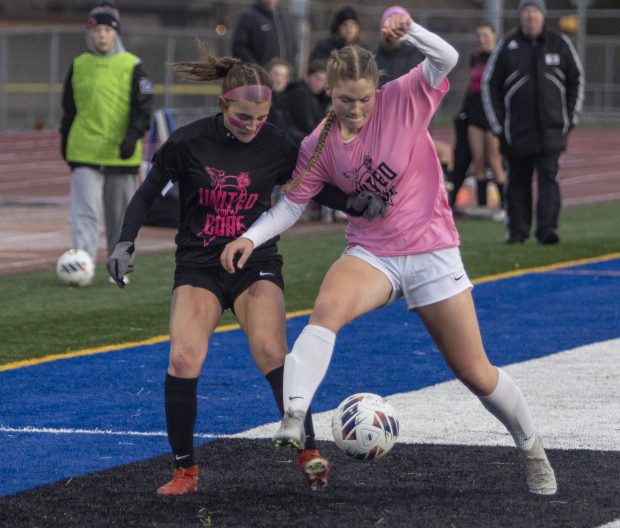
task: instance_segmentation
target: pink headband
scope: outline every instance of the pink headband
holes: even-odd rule
[[[395,14],[400,14],[409,15],[408,11],[404,8],[400,6],[396,5],[392,6],[385,10],[381,18],[380,28],[383,28],[385,21],[391,16]]]
[[[272,97],[272,91],[267,85],[244,85],[232,89],[223,94],[223,98],[231,100],[244,100],[254,102],[270,102]]]

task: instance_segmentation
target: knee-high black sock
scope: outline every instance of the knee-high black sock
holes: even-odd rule
[[[197,412],[197,386],[198,378],[187,379],[175,377],[167,374],[165,381],[165,405],[168,439],[172,450],[175,466],[181,468],[186,468],[194,465],[193,436]]]
[[[283,377],[284,367],[282,366],[271,371],[265,376],[270,385],[271,386],[278,409],[281,415],[284,414],[283,391]],[[311,407],[306,414],[304,424],[305,432],[306,436],[305,449],[316,449],[315,433],[314,432]]]
[[[504,184],[502,183],[496,182],[496,186],[497,186],[500,199],[500,203],[501,209],[505,209],[504,198]]]
[[[482,207],[487,205],[487,180],[485,179],[483,180],[477,180],[477,195],[478,205]]]

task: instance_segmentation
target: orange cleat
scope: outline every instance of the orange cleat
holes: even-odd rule
[[[300,451],[297,457],[296,464],[300,469],[302,473],[307,480],[311,489],[315,491],[326,486],[328,481],[329,474],[332,468],[332,464],[315,449],[313,450],[305,449]]]
[[[198,486],[198,464],[187,468],[176,468],[172,480],[166,484],[157,489],[157,495],[183,495],[197,492]]]

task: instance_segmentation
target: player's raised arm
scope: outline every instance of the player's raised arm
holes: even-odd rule
[[[422,64],[423,74],[432,87],[437,87],[440,83],[454,67],[458,60],[458,52],[447,42],[437,35],[429,31],[412,20],[410,16],[401,12],[395,12],[395,14],[388,16],[383,25],[382,32],[389,39],[402,39],[410,42],[426,56],[426,60]]]

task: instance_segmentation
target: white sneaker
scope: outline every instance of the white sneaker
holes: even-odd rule
[[[123,278],[123,283],[127,286],[130,282],[129,276],[125,275]],[[111,284],[116,284],[116,283],[112,277],[108,277],[110,278],[108,279]]]
[[[540,437],[536,433],[534,445],[528,450],[521,450],[525,466],[527,484],[530,492],[535,494],[544,495],[554,495],[557,491],[557,485],[554,472],[549,462],[542,444]]]
[[[287,409],[281,422],[280,427],[273,437],[275,447],[289,446],[298,449],[303,449],[305,446],[305,430],[304,425],[305,413],[302,411],[293,411],[291,408]]]
[[[504,209],[500,209],[496,211],[491,215],[492,220],[500,222],[505,222],[506,216],[505,210]]]

